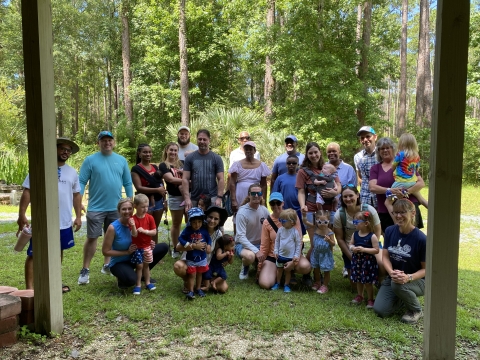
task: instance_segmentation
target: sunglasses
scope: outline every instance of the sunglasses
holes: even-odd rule
[[[254,197],[256,196],[260,196],[258,197],[262,196],[263,193],[260,191],[258,192],[250,192],[250,196]]]
[[[327,220],[318,220],[315,222],[319,225],[328,225],[329,223],[329,221]]]
[[[252,139],[249,137],[251,136],[245,136],[247,137],[239,137],[238,140],[243,141]]]
[[[343,184],[342,189],[348,188],[346,187],[351,188],[355,188],[357,187],[353,184],[347,184],[345,185],[344,186]]]
[[[355,219],[351,222],[355,225],[357,225],[361,223],[365,222],[365,220],[361,220]]]
[[[288,162],[285,164],[290,165],[296,165],[299,163],[295,162]]]
[[[272,201],[269,203],[271,207],[272,206],[279,206],[283,203],[281,201],[275,200],[273,201]]]
[[[279,219],[280,223],[284,224],[290,221],[291,220],[285,219]]]

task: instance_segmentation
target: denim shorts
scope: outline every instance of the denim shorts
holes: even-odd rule
[[[180,205],[183,201],[183,197],[181,196],[173,196],[169,195],[168,198],[168,206],[169,210],[174,210],[172,211],[180,210],[184,210],[184,206],[180,206]]]
[[[74,246],[74,242],[73,227],[72,227],[60,230],[60,240],[61,250],[65,250],[70,248]],[[29,244],[29,246],[27,250],[27,256],[33,256],[32,238],[31,237]]]
[[[155,205],[153,206],[149,206],[148,211],[148,212],[152,212],[162,210],[164,207],[164,200],[162,197],[162,199],[155,201]]]
[[[241,258],[241,254],[240,256],[242,249],[243,251],[243,247],[240,243],[236,243],[235,246],[235,254],[240,258]],[[251,244],[254,246],[258,249],[260,249],[260,244],[256,245]]]

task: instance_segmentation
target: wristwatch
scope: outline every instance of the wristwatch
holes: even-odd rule
[[[408,275],[408,281],[409,283],[413,281],[413,275],[409,274],[411,275]]]

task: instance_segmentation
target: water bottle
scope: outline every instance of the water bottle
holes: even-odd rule
[[[21,252],[30,240],[32,236],[32,228],[28,226],[25,226],[18,236],[17,242],[14,248],[15,252]]]

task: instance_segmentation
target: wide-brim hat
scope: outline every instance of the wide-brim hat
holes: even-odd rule
[[[68,138],[62,137],[60,137],[56,139],[56,143],[57,145],[61,144],[65,144],[70,146],[72,149],[71,155],[72,154],[74,154],[78,152],[79,150],[79,146],[74,142]]]
[[[219,226],[224,226],[225,223],[228,218],[228,214],[225,208],[214,205],[212,205],[206,210],[205,214],[208,216],[211,212],[218,212],[220,217]]]

